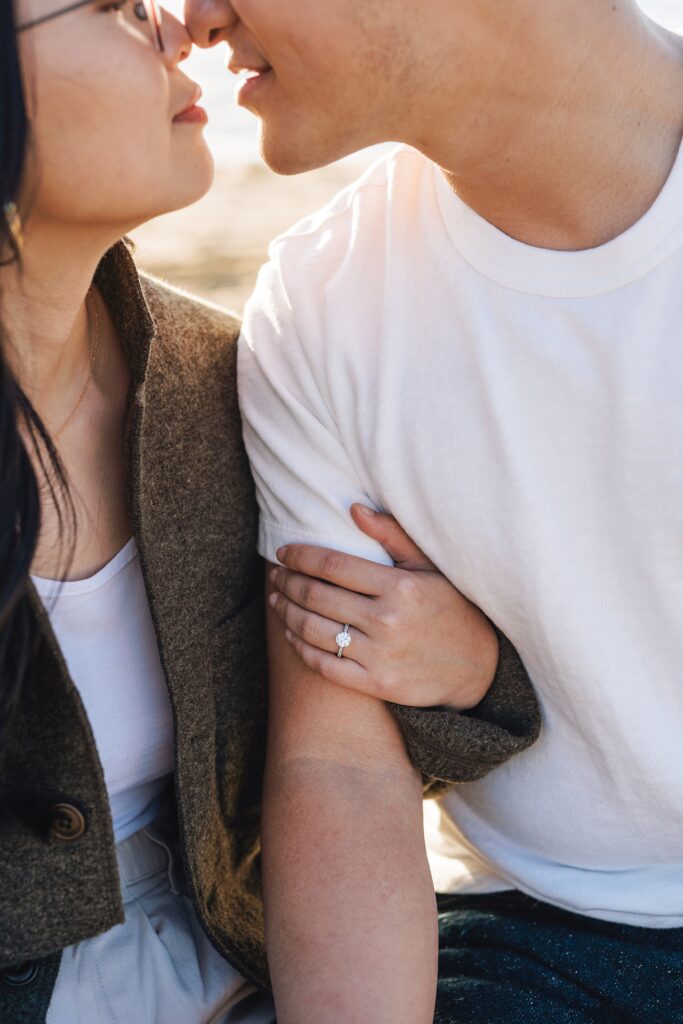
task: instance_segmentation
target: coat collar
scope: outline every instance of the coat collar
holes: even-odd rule
[[[136,390],[144,386],[152,346],[156,336],[156,326],[142,290],[139,275],[128,245],[125,241],[119,241],[105,254],[97,268],[94,281],[104,298],[114,322],[131,372],[133,388]]]

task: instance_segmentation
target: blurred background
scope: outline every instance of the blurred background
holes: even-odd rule
[[[233,97],[237,80],[225,69],[226,49],[223,45],[209,51],[194,50],[185,67],[189,75],[201,83],[204,93],[203,105],[211,118],[205,135],[216,160],[216,181],[209,195],[188,209],[157,219],[134,233],[139,266],[173,283],[240,313],[253,286],[258,268],[265,260],[269,240],[308,213],[325,204],[333,195],[356,177],[378,155],[376,150],[369,150],[321,170],[290,178],[277,177],[259,162],[257,123],[254,116],[236,106]],[[638,0],[651,17],[683,34],[683,0]],[[181,17],[183,0],[161,0],[162,5]]]

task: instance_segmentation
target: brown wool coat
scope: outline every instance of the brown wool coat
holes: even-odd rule
[[[173,710],[175,753],[173,819],[194,906],[208,937],[245,977],[264,987],[268,985],[259,879],[259,805],[265,742],[266,693],[261,565],[256,553],[257,507],[241,434],[236,395],[235,358],[239,323],[232,317],[138,274],[122,242],[109,251],[98,269],[97,283],[114,316],[131,370],[132,381],[125,442],[130,510],[146,588]],[[113,927],[123,920],[111,819],[102,770],[87,717],[40,602],[32,587],[29,592],[40,640],[23,693],[0,785],[25,818],[0,832],[0,1021],[4,1024],[37,1024],[44,1020],[64,947]],[[511,645],[501,637],[501,658],[495,684],[483,704],[468,714],[394,707],[412,758],[428,780],[466,781],[476,779],[534,741],[539,731],[539,711],[526,675]],[[82,816],[86,827],[77,838],[67,836],[73,810],[60,819],[58,804],[65,804]]]

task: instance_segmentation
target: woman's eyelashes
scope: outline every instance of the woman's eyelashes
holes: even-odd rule
[[[122,12],[129,4],[132,0],[113,0],[113,2],[109,2],[102,5],[99,9],[102,13],[115,13]]]
[[[105,13],[110,13],[125,14],[128,19],[132,20],[134,19],[140,22],[147,22],[148,17],[145,4],[140,0],[112,0],[99,7],[100,12]]]

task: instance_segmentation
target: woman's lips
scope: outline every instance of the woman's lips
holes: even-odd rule
[[[204,125],[208,123],[208,115],[206,111],[202,106],[194,105],[173,118],[174,123],[183,123],[200,124]]]
[[[197,86],[191,101],[184,109],[174,116],[173,121],[175,123],[207,124],[208,120],[208,115],[204,109],[198,105],[202,95],[201,87]]]

